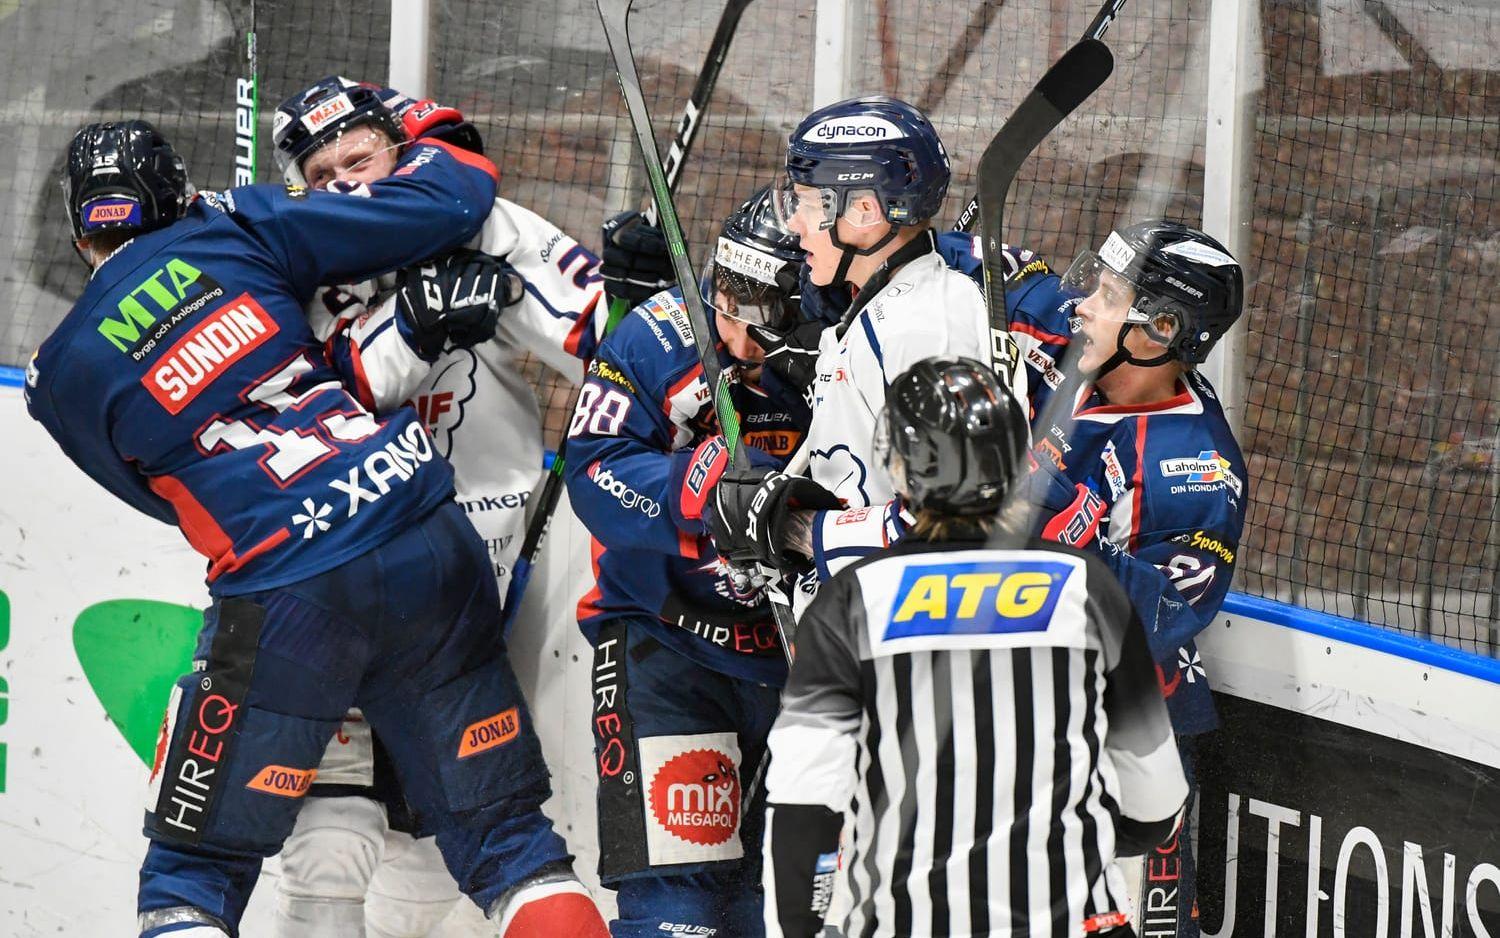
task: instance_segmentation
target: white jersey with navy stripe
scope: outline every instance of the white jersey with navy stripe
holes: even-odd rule
[[[982,295],[972,279],[948,267],[936,252],[919,256],[895,271],[880,292],[869,300],[839,336],[836,328],[822,333],[812,400],[813,414],[808,436],[810,477],[846,500],[850,509],[883,503],[895,496],[888,479],[873,457],[872,443],[877,417],[884,408],[887,385],[917,361],[934,355],[965,356],[989,362],[988,320]]]
[[[1095,556],[1034,540],[1024,551],[907,541],[852,565],[823,586],[798,629],[798,653],[770,741],[767,901],[768,936],[803,933],[792,927],[809,894],[799,884],[796,833],[784,844],[776,816],[808,805],[846,813],[843,862],[852,903],[844,934],[944,938],[996,935],[1063,938],[1119,923],[1126,897],[1123,880],[1113,866],[1117,816],[1152,822],[1173,816],[1188,793],[1141,625],[1106,565]]]

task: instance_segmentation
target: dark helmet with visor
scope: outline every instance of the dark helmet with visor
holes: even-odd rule
[[[302,166],[308,156],[352,129],[362,126],[370,126],[382,132],[397,145],[406,143],[406,135],[400,122],[381,98],[379,88],[371,84],[355,82],[340,76],[328,76],[282,102],[275,111],[272,131],[275,161],[288,185],[307,185]]]
[[[1106,371],[1123,362],[1150,367],[1174,360],[1193,366],[1204,362],[1212,348],[1241,316],[1243,297],[1243,273],[1240,266],[1219,241],[1201,231],[1175,221],[1156,219],[1133,224],[1113,231],[1098,252],[1086,251],[1080,254],[1061,279],[1063,288],[1086,298],[1099,290],[1124,287],[1130,291],[1120,331],[1119,348],[1100,371]],[[1138,326],[1154,341],[1166,347],[1161,355],[1145,361],[1134,359],[1124,347],[1126,331]],[[1082,325],[1076,318],[1071,324],[1076,333]],[[1124,304],[1124,296],[1115,305]]]
[[[896,490],[914,507],[930,509],[946,515],[973,516],[995,513],[999,509],[1023,467],[1029,440],[1026,413],[988,366],[969,358],[931,357],[918,362],[892,382],[876,431],[875,456],[887,471]]]
[[[800,305],[799,272],[805,256],[796,236],[784,227],[775,214],[771,187],[763,187],[744,202],[726,219],[716,243],[714,255],[700,279],[700,291],[707,308],[717,308],[715,292],[723,292],[729,299],[733,307],[719,311],[750,324],[778,331],[788,329],[796,322]]]
[[[143,233],[165,227],[183,216],[194,192],[181,157],[153,125],[143,120],[93,123],[81,128],[70,142],[62,185],[74,241],[105,231]]]
[[[800,214],[807,230],[831,230],[833,245],[844,251],[836,281],[841,281],[854,257],[875,253],[895,238],[897,227],[922,225],[940,211],[952,175],[948,156],[933,124],[921,110],[901,100],[886,96],[867,96],[841,101],[813,111],[794,129],[789,140],[784,179],[777,187],[777,211],[784,224]],[[841,217],[861,228],[884,221],[890,226],[885,235],[871,246],[857,250],[839,239],[836,223]],[[870,194],[879,202],[879,213],[864,217],[852,213],[855,199]],[[816,195],[797,192],[797,186],[816,190]]]

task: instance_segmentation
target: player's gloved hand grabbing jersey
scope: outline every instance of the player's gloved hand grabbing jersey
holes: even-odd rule
[[[704,513],[717,550],[731,565],[743,571],[764,565],[781,571],[805,565],[806,558],[789,549],[792,542],[794,511],[839,510],[844,505],[832,492],[809,479],[766,468],[752,468],[726,470],[714,489]]]
[[[380,99],[400,122],[408,140],[432,137],[473,152],[483,154],[484,149],[481,135],[475,126],[466,120],[458,109],[427,99],[412,98],[389,88],[383,88],[377,93]]]
[[[603,249],[600,271],[608,297],[626,300],[633,307],[677,282],[665,237],[660,228],[646,223],[645,216],[637,211],[625,211],[612,216],[602,225]]]
[[[465,349],[493,337],[502,309],[519,301],[524,293],[524,282],[509,264],[491,255],[468,249],[460,249],[417,266],[404,269],[397,274],[397,299],[398,325],[423,360],[434,361],[448,344]]]
[[[768,368],[789,387],[805,395],[815,380],[820,338],[826,327],[822,321],[802,322],[790,330],[779,330],[756,324],[747,325],[749,333],[765,352],[764,366]]]

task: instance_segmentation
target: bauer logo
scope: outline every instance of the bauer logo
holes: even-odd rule
[[[647,844],[648,857],[652,865],[737,859],[744,855],[738,836],[742,795],[739,777],[740,752],[733,733],[646,737],[638,741],[648,803]]]
[[[462,734],[456,756],[461,759],[470,757],[503,745],[512,741],[518,736],[520,729],[518,708],[513,707],[492,716],[469,725]]]
[[[139,224],[141,220],[141,206],[137,201],[128,199],[108,199],[89,202],[84,220],[85,230],[92,230],[107,224]]]
[[[307,130],[315,134],[321,129],[339,118],[352,112],[353,106],[347,94],[340,93],[303,116],[302,121]]]
[[[848,116],[828,119],[820,122],[804,133],[802,139],[822,143],[833,143],[899,139],[905,136],[898,126],[882,118]]]
[[[891,605],[890,620],[884,635],[885,640],[926,635],[1000,634],[1046,630],[1064,585],[1073,569],[1068,563],[1034,560],[968,562],[910,566],[905,568]]]
[[[272,764],[266,766],[254,775],[245,787],[252,790],[288,798],[300,798],[306,795],[318,773],[315,768],[301,769]]]

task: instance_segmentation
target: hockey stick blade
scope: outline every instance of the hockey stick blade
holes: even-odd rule
[[[992,328],[1004,328],[1006,317],[1001,257],[1005,200],[1020,166],[1040,144],[1069,115],[1109,79],[1114,63],[1108,47],[1097,39],[1085,39],[1074,45],[1050,68],[993,139],[981,157],[978,170],[978,219],[982,230],[986,297]]]

